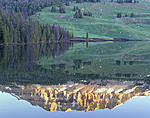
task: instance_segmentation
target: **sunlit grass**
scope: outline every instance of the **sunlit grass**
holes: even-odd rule
[[[116,16],[118,12],[122,12],[123,14],[127,13],[130,15],[132,12],[137,15],[140,14],[150,14],[150,4],[141,3],[137,4],[127,4],[107,3],[96,3],[84,3],[80,4],[72,3],[71,6],[66,7],[66,9],[67,13],[63,14],[57,13],[52,13],[50,12],[50,8],[46,8],[32,17],[35,19],[37,19],[42,23],[47,24],[45,23],[60,25],[64,27],[69,30],[69,31],[74,33],[75,36],[79,36],[84,37],[86,36],[86,32],[88,32],[90,37],[96,37],[108,39],[116,38],[127,38],[135,40],[149,39],[150,37],[149,29],[150,27],[150,23],[146,23],[128,24],[130,25],[125,24],[126,20],[131,22],[137,19],[150,19],[150,16],[139,17],[133,18],[127,18],[117,19]],[[79,8],[88,10],[92,12],[93,13],[93,17],[85,17],[82,19],[77,19],[73,18],[73,16],[74,12],[72,10],[74,6],[79,6]],[[36,15],[40,13],[40,17]],[[141,25],[141,29],[139,26],[137,25]]]

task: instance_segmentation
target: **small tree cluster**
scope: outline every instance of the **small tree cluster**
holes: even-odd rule
[[[70,4],[70,2],[68,1],[64,4],[67,6],[71,5]]]
[[[80,9],[76,11],[74,15],[74,18],[83,18],[83,15]]]
[[[131,12],[130,17],[134,17],[134,13],[132,13]]]
[[[124,15],[123,16],[121,12],[120,12],[118,13],[117,14],[117,18],[127,17],[131,17],[131,18],[135,16],[134,13],[127,14],[127,13]]]
[[[66,11],[65,7],[61,6],[57,9],[57,7],[56,6],[52,6],[51,11],[52,12],[53,12],[66,13]]]
[[[65,8],[61,6],[60,8],[59,6],[59,12],[62,13],[66,13],[66,9]]]
[[[75,11],[79,10],[78,6],[74,6],[73,11]]]
[[[52,12],[56,12],[57,10],[56,6],[52,6],[51,11]]]
[[[120,12],[118,13],[117,14],[117,18],[121,18],[122,17],[122,13]]]
[[[92,13],[88,11],[84,11],[83,14],[84,16],[88,16],[92,17]]]

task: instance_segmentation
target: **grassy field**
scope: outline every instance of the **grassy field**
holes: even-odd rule
[[[81,36],[81,37],[85,36],[87,31],[89,33],[89,37],[96,37],[108,39],[117,38],[126,38],[140,40],[146,40],[150,38],[150,32],[149,34],[150,24],[150,3],[148,2],[143,2],[132,4],[121,4],[106,2],[105,4],[103,3],[90,3],[85,3],[79,4],[75,3],[71,3],[71,5],[70,6],[66,6],[66,13],[64,14],[58,13],[54,13],[50,12],[50,8],[45,8],[40,12],[36,13],[32,18],[37,19],[41,22],[39,23],[48,24],[46,23],[60,25],[64,27],[70,31],[74,33],[75,36]],[[88,10],[92,12],[93,16],[94,17],[89,17],[85,16],[81,19],[77,19],[73,18],[73,16],[75,12],[73,11],[72,10],[74,6],[77,6],[83,10]],[[120,19],[116,18],[118,12],[122,12],[123,14],[127,13],[129,14],[133,12],[137,16],[133,18],[125,18],[125,17]]]

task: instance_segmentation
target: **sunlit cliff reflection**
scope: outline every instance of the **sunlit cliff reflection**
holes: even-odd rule
[[[7,86],[1,85],[0,87],[0,91],[9,93],[13,95],[18,95],[19,99],[23,99],[29,102],[33,105],[38,105],[48,111],[63,111],[67,112],[71,110],[84,111],[93,111],[99,109],[104,109],[109,108],[107,109],[112,109],[124,103],[131,98],[137,96],[150,96],[150,87],[143,86],[121,85],[114,85],[104,86],[94,85],[74,84],[69,84],[65,85],[53,85],[49,86],[35,85],[29,85],[25,86],[21,85],[13,86]]]

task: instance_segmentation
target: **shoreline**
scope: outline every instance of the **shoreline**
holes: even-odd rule
[[[143,42],[148,41],[150,41],[150,40],[134,40],[122,38],[107,39],[95,38],[88,38],[80,37],[76,37],[74,38],[73,38],[69,40],[64,41],[60,41],[48,42],[50,41],[46,42],[42,41],[38,42],[22,43],[1,43],[0,46],[10,46],[8,45],[15,46],[19,46],[30,45],[43,44],[58,43],[63,43],[68,42],[66,43],[73,42],[88,42],[86,43],[91,42],[112,42],[110,41],[115,42],[125,42],[134,41],[132,42],[139,41],[145,41]]]

